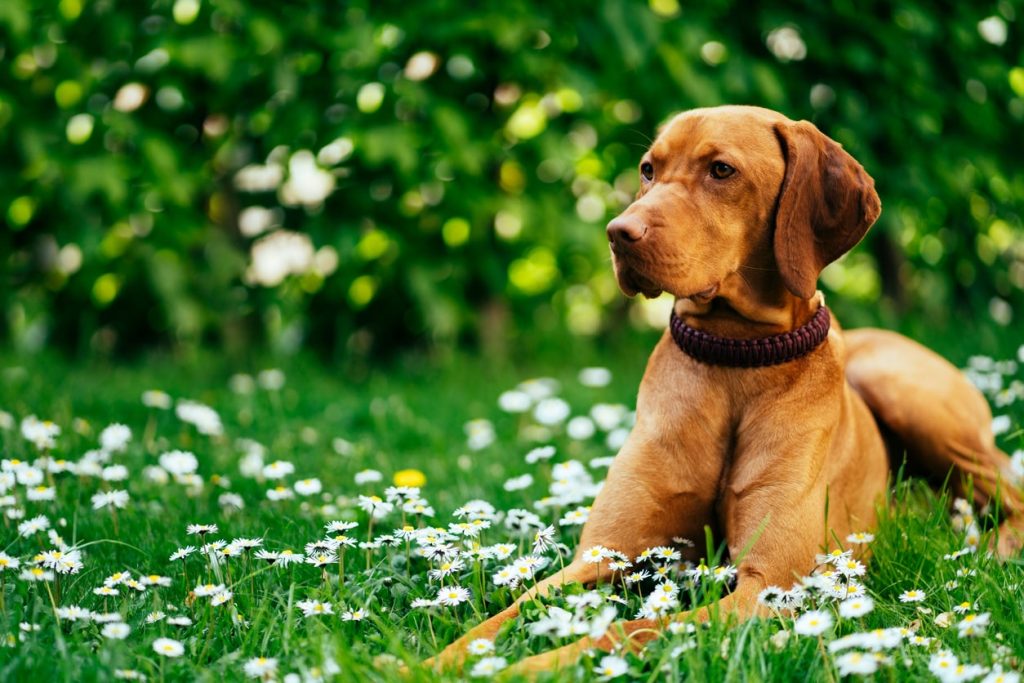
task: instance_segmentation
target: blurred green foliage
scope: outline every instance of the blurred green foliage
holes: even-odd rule
[[[645,318],[645,304],[624,302],[610,274],[603,225],[635,192],[637,160],[659,121],[681,109],[725,103],[759,104],[813,121],[848,148],[875,177],[886,210],[866,245],[825,273],[824,286],[845,301],[867,302],[865,321],[918,309],[932,325],[954,324],[965,311],[1006,326],[1024,303],[1024,178],[1020,156],[1024,115],[1024,5],[1017,0],[992,3],[771,1],[757,4],[718,0],[680,5],[675,0],[572,2],[269,2],[253,0],[4,0],[0,7],[0,200],[5,226],[0,232],[0,338],[28,350],[50,343],[74,350],[122,350],[157,345],[293,350],[306,344],[331,353],[364,352],[416,343],[499,345],[537,331],[595,335]]]

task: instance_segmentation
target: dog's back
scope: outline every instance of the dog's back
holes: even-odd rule
[[[845,330],[847,381],[866,403],[884,431],[891,432],[905,450],[908,463],[929,477],[941,481],[948,476],[955,491],[965,496],[967,480],[972,482],[974,503],[983,504],[999,493],[1004,511],[1018,518],[1024,507],[1019,491],[1011,485],[1010,458],[995,445],[991,427],[992,415],[985,399],[960,371],[936,353],[897,333],[875,329]],[[1000,550],[1011,550],[1015,534],[1001,533]]]

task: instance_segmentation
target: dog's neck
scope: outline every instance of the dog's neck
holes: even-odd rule
[[[768,269],[744,274],[735,273],[723,280],[712,298],[705,300],[695,298],[678,298],[675,303],[675,313],[687,326],[718,337],[738,339],[752,339],[787,333],[806,325],[825,301],[820,291],[809,299],[797,297],[786,289],[777,273]]]

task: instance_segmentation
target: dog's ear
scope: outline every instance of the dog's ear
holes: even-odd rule
[[[858,162],[837,143],[823,134],[808,121],[774,125],[787,166],[777,205],[773,249],[784,284],[795,295],[806,299],[814,295],[818,276],[824,268],[858,243],[879,215],[881,207],[872,179]]]

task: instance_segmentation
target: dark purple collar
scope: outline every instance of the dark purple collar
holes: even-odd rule
[[[790,332],[756,339],[738,339],[719,337],[686,325],[673,310],[670,319],[670,329],[674,340],[681,350],[696,360],[705,364],[745,368],[769,366],[788,362],[804,356],[819,346],[827,337],[830,326],[830,313],[823,303],[808,323]]]

